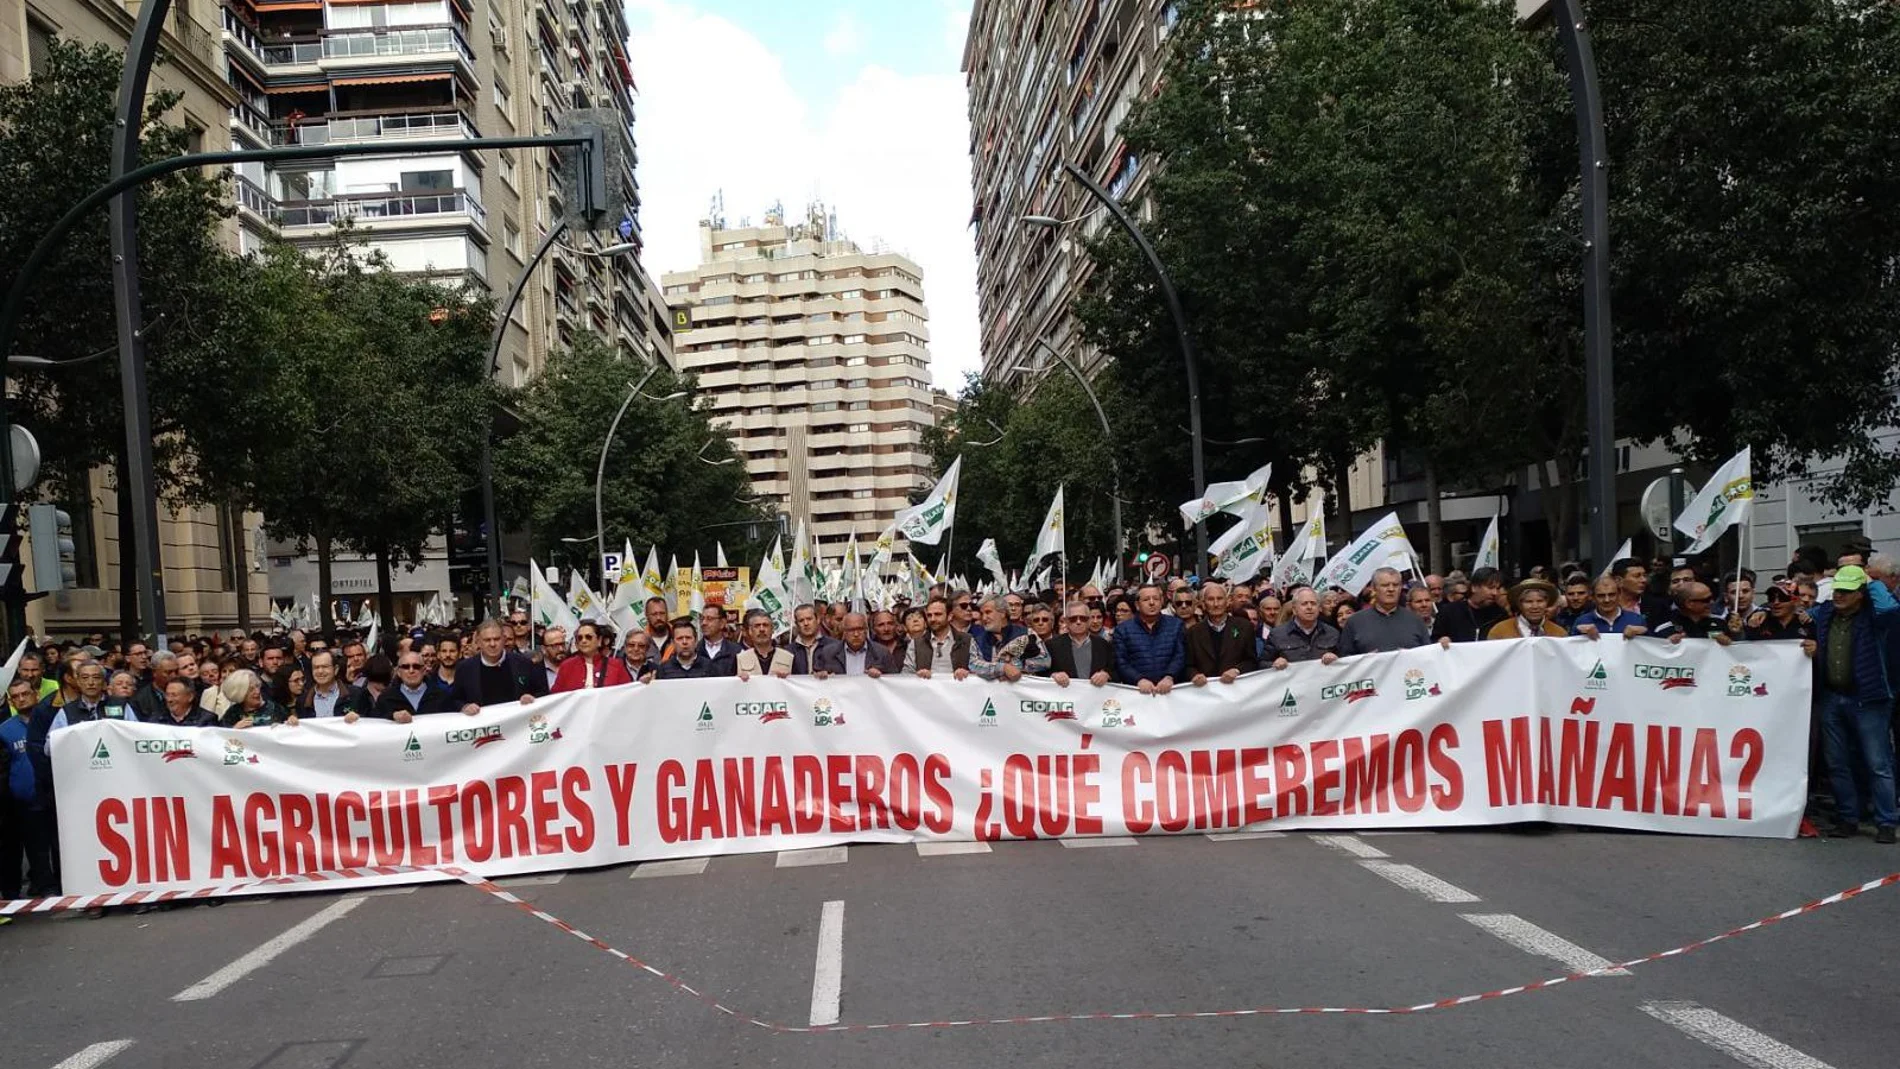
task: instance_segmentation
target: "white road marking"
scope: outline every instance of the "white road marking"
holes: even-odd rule
[[[364,898],[407,895],[414,893],[420,885],[416,884],[410,884],[401,886],[377,887],[353,892],[351,897]]]
[[[1473,902],[1482,901],[1479,897],[1411,865],[1388,861],[1362,860],[1359,865],[1401,887],[1419,894],[1433,901],[1449,903]]]
[[[1313,835],[1312,840],[1321,845],[1361,858],[1387,858],[1389,855],[1352,835]]]
[[[560,873],[529,875],[495,880],[496,885],[502,887],[518,887],[551,885],[561,883],[567,873]]]
[[[952,841],[946,842],[927,841],[916,843],[916,852],[921,857],[927,857],[972,854],[988,854],[992,852],[992,847],[988,842],[976,841]]]
[[[815,1026],[836,1024],[841,1019],[842,951],[844,904],[840,899],[824,902],[821,910],[810,1009],[810,1025]]]
[[[834,846],[801,850],[780,851],[776,857],[775,868],[805,867],[818,865],[841,864],[848,862],[848,846]]]
[[[639,863],[629,877],[634,879],[694,875],[699,875],[705,871],[711,859],[708,856]]]
[[[1431,829],[1414,829],[1412,830],[1366,830],[1355,833],[1361,836],[1412,836],[1434,834]]]
[[[1235,831],[1233,832],[1207,833],[1205,837],[1213,842],[1244,841],[1267,839],[1284,838],[1287,833],[1274,831]]]
[[[1090,837],[1064,838],[1059,840],[1064,848],[1080,849],[1102,847],[1114,847],[1133,846],[1137,845],[1135,838],[1123,836],[1111,836],[1107,837]]]
[[[95,1069],[119,1053],[132,1046],[134,1041],[129,1039],[122,1039],[92,1044],[57,1064],[53,1069]]]
[[[1626,977],[1632,975],[1627,969],[1607,969],[1613,962],[1513,914],[1461,914],[1462,919],[1529,953],[1552,959],[1579,973],[1605,970],[1596,975]]]
[[[320,911],[172,997],[173,1001],[196,1001],[213,997],[251,973],[263,967],[287,950],[308,939],[325,927],[342,918],[366,901],[362,896],[340,898]]]
[[[1684,1001],[1643,1002],[1640,1007],[1643,1012],[1659,1020],[1755,1069],[1832,1069],[1827,1064],[1694,1002]]]

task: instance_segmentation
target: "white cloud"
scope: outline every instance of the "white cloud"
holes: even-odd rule
[[[629,44],[641,90],[636,118],[646,267],[654,276],[694,266],[699,258],[698,226],[715,193],[723,193],[728,222],[759,218],[777,200],[791,217],[801,216],[807,200],[820,196],[836,212],[843,231],[867,248],[880,239],[922,267],[932,335],[933,379],[954,392],[965,373],[979,368],[974,246],[968,228],[970,193],[965,88],[960,74],[905,76],[875,65],[865,66],[820,113],[797,93],[779,57],[755,36],[732,22],[663,0],[636,0],[634,7],[650,16]]]
[[[971,4],[958,0],[946,0],[945,6],[944,39],[946,47],[952,55],[960,59],[965,48],[972,11]]]
[[[822,46],[827,54],[834,58],[844,58],[859,51],[863,43],[863,36],[861,28],[856,19],[848,10],[840,13],[822,40]]]

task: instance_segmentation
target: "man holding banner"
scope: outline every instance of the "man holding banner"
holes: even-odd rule
[[[1365,609],[1353,613],[1342,629],[1339,652],[1341,656],[1409,649],[1429,644],[1432,638],[1420,617],[1401,606],[1402,579],[1398,571],[1390,566],[1377,568],[1372,574],[1373,602]],[[1451,638],[1439,639],[1441,645],[1450,647]]]

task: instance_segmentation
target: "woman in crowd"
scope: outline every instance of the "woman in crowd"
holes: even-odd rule
[[[229,705],[221,718],[223,726],[241,729],[273,725],[284,722],[289,716],[284,707],[266,697],[262,681],[253,670],[239,669],[225,676],[220,688]]]
[[[620,685],[633,682],[624,660],[610,653],[612,634],[593,621],[583,621],[575,627],[576,652],[561,662],[551,691],[555,693]]]

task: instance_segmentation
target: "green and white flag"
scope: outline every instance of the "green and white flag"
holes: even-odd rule
[[[785,576],[785,588],[788,598],[795,604],[810,601],[814,592],[810,544],[805,522],[802,518],[796,526],[789,572]]]
[[[772,617],[775,633],[789,626],[791,609],[785,588],[781,540],[775,540],[772,551],[764,557],[754,584],[743,605],[744,610],[760,609]]]
[[[1200,498],[1181,503],[1179,509],[1186,527],[1190,527],[1221,512],[1244,516],[1250,511],[1250,505],[1263,499],[1266,486],[1271,475],[1272,465],[1268,463],[1250,474],[1243,480],[1210,484]]]
[[[840,573],[841,582],[838,597],[847,602],[848,611],[863,611],[863,592],[862,587],[863,573],[856,540],[853,536],[843,557]]]
[[[1343,551],[1329,560],[1312,584],[1319,589],[1338,587],[1356,596],[1370,583],[1372,572],[1381,567],[1408,567],[1416,557],[1402,524],[1394,512],[1382,518]]]
[[[1273,563],[1273,525],[1264,500],[1256,499],[1252,509],[1210,549],[1218,558],[1213,578],[1230,583],[1248,580]]]
[[[530,594],[529,599],[534,625],[541,628],[558,625],[565,626],[570,619],[566,603],[547,580],[544,572],[531,558],[529,569]]]
[[[897,533],[897,526],[893,524],[881,533],[875,543],[870,567],[881,574],[882,570],[893,558],[895,541]]]
[[[687,599],[688,613],[696,623],[705,608],[703,589],[702,571],[698,552],[696,549],[690,580],[690,587]]]
[[[1631,558],[1633,554],[1633,539],[1626,539],[1615,554],[1605,561],[1604,566],[1599,578],[1609,576],[1616,561]]]
[[[1323,491],[1315,490],[1308,499],[1308,516],[1286,551],[1275,563],[1270,578],[1271,585],[1282,591],[1295,584],[1311,584],[1317,570],[1316,563],[1325,552],[1326,536],[1324,519],[1325,503]]]
[[[639,566],[629,541],[624,543],[620,566],[616,575],[609,577],[611,588],[607,606],[607,617],[616,634],[623,635],[642,624],[643,616],[644,587]]]
[[[976,551],[976,558],[989,572],[994,579],[994,590],[1003,591],[1008,590],[1008,578],[1000,558],[999,551],[993,538],[986,538]]]
[[[1028,561],[1023,569],[1026,578],[1033,579],[1037,566],[1050,556],[1065,557],[1065,528],[1063,503],[1064,487],[1059,486],[1043,522]]]
[[[645,597],[666,597],[666,585],[660,569],[656,546],[650,545],[641,576],[642,586],[645,592]]]
[[[1751,450],[1746,446],[1718,469],[1703,488],[1674,521],[1675,528],[1694,540],[1681,552],[1685,555],[1692,555],[1708,549],[1729,527],[1746,523],[1754,498],[1751,473]]]
[[[1494,513],[1473,561],[1472,568],[1473,573],[1480,568],[1500,568],[1501,551],[1499,532],[1499,516]]]
[[[588,585],[582,570],[577,568],[570,571],[570,581],[566,604],[571,619],[561,622],[562,626],[569,628],[568,641],[572,646],[573,640],[572,626],[586,620],[600,621],[605,607]]]
[[[938,544],[954,524],[961,460],[960,456],[954,460],[924,501],[898,515],[895,525],[911,543]]]

